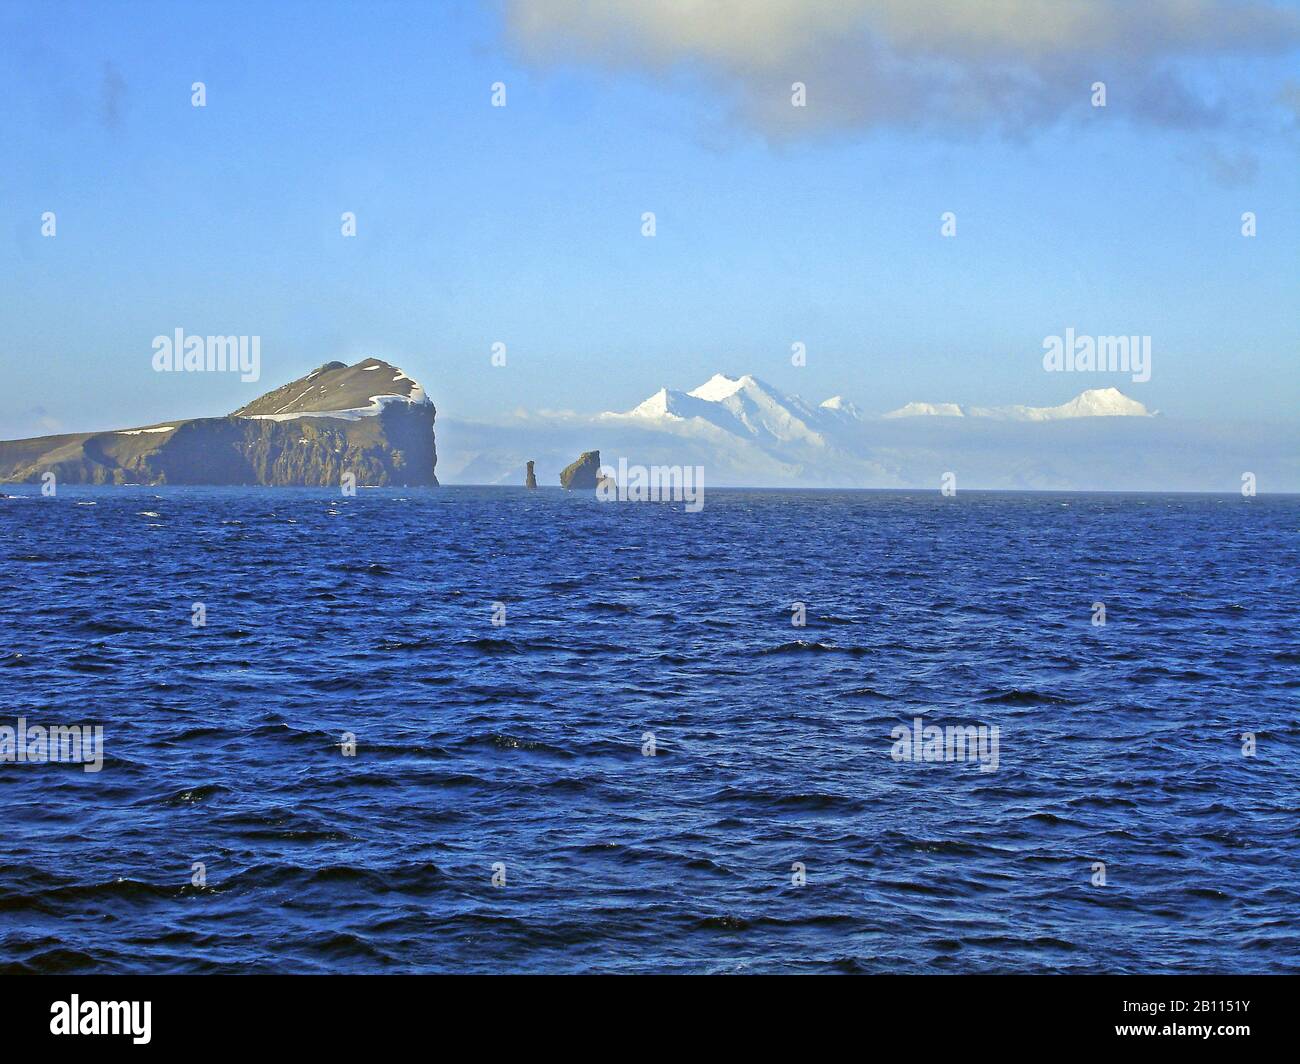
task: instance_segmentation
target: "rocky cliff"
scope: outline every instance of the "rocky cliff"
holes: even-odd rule
[[[583,454],[560,473],[561,486],[568,490],[576,490],[595,489],[599,480],[600,451],[590,451]]]
[[[338,487],[345,472],[352,472],[361,486],[436,485],[435,408],[420,385],[397,368],[374,358],[349,366],[333,361],[224,417],[187,420],[109,432],[63,435],[0,443],[0,482],[36,482],[47,472],[53,472],[60,483],[319,486]]]

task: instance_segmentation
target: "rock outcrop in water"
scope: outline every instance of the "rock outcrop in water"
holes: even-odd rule
[[[600,458],[600,451],[590,451],[582,454],[578,459],[563,470],[560,475],[561,486],[567,490],[594,490],[597,486],[599,478]]]
[[[527,461],[526,488],[532,490],[536,490],[538,486],[536,479],[534,467],[534,461]]]
[[[49,471],[62,483],[315,486],[336,488],[347,471],[363,486],[436,485],[435,408],[421,386],[396,367],[374,358],[349,367],[340,362],[327,363],[308,375],[263,396],[225,417],[196,419],[110,432],[61,435],[0,443],[0,483],[36,482]]]

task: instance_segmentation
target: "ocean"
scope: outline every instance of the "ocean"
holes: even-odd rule
[[[372,490],[61,488],[53,499],[26,485],[0,504],[0,722],[13,732],[7,760],[0,737],[0,971],[102,973],[273,972],[1300,972],[1300,536],[1300,497],[710,490],[698,514],[679,504],[607,503],[554,490],[456,488]],[[102,764],[17,757],[19,728],[102,727]]]

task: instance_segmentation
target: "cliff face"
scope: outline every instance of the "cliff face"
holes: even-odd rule
[[[435,409],[419,385],[396,368],[372,358],[352,367],[332,362],[225,417],[188,420],[137,429],[0,442],[0,482],[37,482],[45,472],[53,472],[61,484],[107,484],[263,485],[337,487],[346,471],[355,474],[357,485],[384,486],[436,485]]]

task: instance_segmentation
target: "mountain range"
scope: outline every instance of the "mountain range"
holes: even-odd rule
[[[630,464],[700,467],[707,486],[933,488],[950,471],[962,487],[994,489],[1237,491],[1246,472],[1256,474],[1262,492],[1300,489],[1300,440],[1295,427],[1199,424],[1159,416],[1113,387],[1087,389],[1056,406],[975,406],[922,400],[873,416],[840,394],[816,403],[782,392],[752,375],[715,374],[690,391],[663,387],[629,410],[590,414],[521,412],[491,423],[439,417],[435,446],[433,404],[423,387],[390,363],[370,358],[351,366],[332,361],[223,417],[177,421],[107,432],[71,434],[0,443],[0,482],[38,481],[46,471],[69,483],[338,485],[343,472],[352,471],[359,485],[524,484],[528,461],[534,461],[538,482],[553,485],[577,455],[599,450],[609,470],[623,458]]]
[[[1154,420],[1145,406],[1113,388],[1092,389],[1057,407],[966,407],[951,403],[914,403],[881,415],[869,415],[841,394],[816,403],[784,393],[753,375],[729,376],[718,373],[689,391],[663,387],[631,409],[589,415],[529,415],[489,427],[449,420],[443,432],[445,470],[449,482],[514,482],[521,448],[527,448],[545,482],[575,449],[598,444],[610,467],[616,455],[646,465],[702,465],[711,484],[743,486],[897,487],[933,483],[957,461],[944,456],[947,441],[955,443],[954,451],[969,454],[971,446],[957,442],[956,437],[974,437],[976,453],[1005,427],[1042,422],[1091,420],[1094,434],[1105,436],[1103,425],[1126,419]],[[990,456],[972,471],[985,486],[1048,486],[1060,478],[1026,468],[1011,441],[1001,457]]]
[[[447,483],[519,483],[523,460],[534,459],[542,483],[550,482],[576,452],[598,447],[608,468],[625,456],[630,464],[700,466],[712,486],[797,487],[936,487],[946,471],[967,488],[1036,490],[1237,491],[1244,471],[1258,472],[1275,491],[1300,488],[1300,449],[1295,428],[1260,425],[1211,425],[1166,418],[1113,387],[1088,388],[1056,406],[971,406],[950,402],[916,402],[879,414],[869,414],[840,394],[815,403],[783,392],[754,376],[715,374],[689,391],[664,386],[631,409],[586,415],[521,413],[489,424],[448,419],[440,424],[440,468]]]

